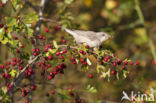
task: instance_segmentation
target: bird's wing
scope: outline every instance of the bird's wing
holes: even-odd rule
[[[87,38],[92,41],[97,40],[101,40],[97,37],[96,32],[90,31],[86,31],[74,30],[74,31],[77,35],[82,36],[86,38]]]

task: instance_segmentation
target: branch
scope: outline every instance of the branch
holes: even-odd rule
[[[40,8],[38,14],[39,16],[39,20],[36,25],[35,30],[35,45],[34,43],[33,48],[36,48],[38,44],[38,36],[40,32],[42,21],[41,17],[42,18],[43,18],[43,14],[45,6],[45,5],[48,0],[41,0],[40,4]],[[35,74],[32,74],[30,78],[30,85],[33,85],[35,82]],[[32,90],[30,90],[29,97],[29,102],[32,103]],[[32,65],[32,68],[35,72],[35,65]]]
[[[24,0],[25,2],[26,3],[38,13],[38,9],[30,2],[28,1],[30,0]]]

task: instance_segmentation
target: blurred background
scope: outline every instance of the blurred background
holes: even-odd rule
[[[87,103],[100,103],[100,101],[105,101],[103,103],[121,103],[122,92],[123,90],[130,94],[131,91],[140,91],[143,93],[149,93],[150,88],[156,88],[156,54],[155,50],[156,46],[156,12],[155,14],[156,6],[156,0],[53,0],[46,4],[45,10],[44,17],[59,21],[63,26],[67,26],[72,29],[90,30],[97,31],[104,31],[112,35],[112,39],[103,44],[103,48],[111,50],[116,56],[122,59],[128,58],[134,61],[139,61],[140,65],[138,67],[134,67],[128,68],[130,72],[126,79],[120,78],[119,80],[115,79],[111,79],[109,82],[103,78],[100,78],[95,69],[96,69],[95,65],[91,66],[86,72],[82,72],[79,65],[73,65],[71,62],[67,61],[67,68],[65,71],[64,75],[57,76],[52,82],[56,86],[43,84],[44,85],[38,85],[37,89],[33,95],[33,99],[34,103],[72,103],[74,102],[69,102],[63,94],[68,88],[72,88],[79,97],[87,101]],[[41,33],[46,36],[50,40],[54,39],[59,42],[61,41],[61,37],[64,36],[68,40],[72,42],[73,38],[67,34],[61,31],[55,32],[53,30],[53,26],[59,24],[55,23],[43,22],[42,29]],[[11,55],[8,51],[8,48],[4,45],[0,44],[0,62],[5,64],[5,60],[9,59]],[[5,10],[0,8],[1,17],[9,14],[10,10],[9,6],[5,6]],[[22,12],[26,14],[33,11],[30,7],[26,4]],[[88,84],[94,87],[97,92],[90,92],[86,90]],[[49,90],[55,90],[63,93],[62,94],[48,95]],[[39,0],[30,0],[35,6],[39,5]],[[23,103],[21,96],[17,96],[17,103]],[[46,34],[43,29],[50,28],[50,33]],[[93,79],[88,78],[89,73],[93,73]],[[90,61],[94,63],[94,58]],[[40,80],[40,76],[38,76],[37,80]]]

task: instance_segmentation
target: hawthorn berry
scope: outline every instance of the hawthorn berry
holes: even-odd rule
[[[86,45],[85,48],[88,49],[89,49],[89,45]]]
[[[140,63],[138,62],[134,63],[138,66]]]
[[[49,28],[45,28],[45,32],[49,32]]]
[[[0,28],[1,28],[5,25],[2,24],[0,24]]]
[[[82,63],[85,61],[81,58],[80,61]]]
[[[114,61],[113,66],[116,66],[118,64],[115,62]]]
[[[58,56],[60,55],[60,52],[56,52],[55,55]]]
[[[86,66],[87,64],[86,60],[85,62],[84,60],[83,65]]]
[[[114,71],[113,69],[111,72],[112,75],[115,75],[116,73],[115,69]]]
[[[48,60],[52,60],[53,58],[53,56],[51,54],[49,57],[48,55]]]
[[[38,38],[41,39],[42,39],[42,35],[38,35]]]
[[[42,37],[43,40],[47,39],[45,38],[47,37]]]
[[[16,49],[16,53],[20,53],[20,50],[18,49]]]
[[[64,48],[63,53],[67,53],[67,49],[65,49]]]
[[[4,67],[4,65],[0,65],[0,68],[3,69]]]
[[[89,78],[93,78],[93,74],[89,74],[88,76]]]
[[[123,62],[126,66],[128,63],[128,61],[123,61]]]
[[[20,44],[22,45],[19,47],[24,48],[24,44]]]
[[[73,96],[74,96],[73,92],[69,92],[68,95]]]
[[[65,45],[66,41],[65,38],[64,40],[63,38],[62,43],[64,43]]]
[[[29,103],[29,101],[27,100],[25,100],[25,103]]]
[[[106,58],[104,58],[104,61],[107,62],[109,60]]]
[[[50,91],[51,94],[55,94],[55,91],[53,90]]]
[[[0,7],[3,7],[5,5],[2,3],[0,3]]]
[[[35,90],[36,88],[35,84],[34,86],[33,84],[30,88],[31,90]]]

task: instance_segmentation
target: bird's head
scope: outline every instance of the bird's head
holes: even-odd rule
[[[112,37],[108,34],[104,32],[97,32],[96,34],[101,41],[102,42]]]

